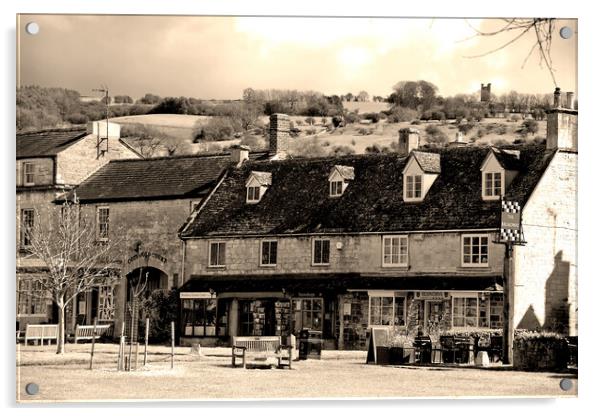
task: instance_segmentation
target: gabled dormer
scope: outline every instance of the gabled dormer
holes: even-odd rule
[[[482,178],[482,182],[481,187],[483,200],[497,200],[504,196],[508,186],[517,174],[520,169],[520,152],[516,150],[500,149],[492,147],[481,166]]]
[[[432,153],[413,151],[408,158],[407,162],[403,171],[403,200],[406,202],[421,202],[438,176],[441,172],[440,159],[440,155],[436,153]]]
[[[246,202],[249,204],[255,204],[259,202],[267,190],[267,189],[272,183],[272,173],[266,172],[252,171],[246,183]]]
[[[344,192],[349,184],[349,182],[355,178],[354,172],[354,168],[349,166],[339,165],[335,165],[332,169],[329,178],[329,193],[330,197],[340,197]]]

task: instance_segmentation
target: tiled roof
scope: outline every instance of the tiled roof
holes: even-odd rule
[[[440,173],[422,202],[410,203],[403,202],[403,170],[408,159],[394,154],[366,155],[259,162],[251,162],[239,169],[232,170],[199,213],[182,231],[182,237],[197,237],[221,235],[319,233],[408,231],[495,228],[499,226],[500,205],[499,201],[483,201],[481,195],[481,164],[489,152],[488,148],[471,146],[432,150],[440,155]],[[513,148],[521,151],[521,169],[509,186],[506,196],[524,205],[552,157],[554,151],[547,151],[544,145],[515,145]],[[272,184],[258,204],[246,204],[245,182],[251,170],[272,172]],[[355,179],[340,198],[329,198],[328,179],[331,170],[337,163],[354,167]]]
[[[78,127],[69,129],[54,129],[23,133],[16,134],[16,155],[17,159],[35,157],[54,156],[56,155],[87,135],[85,128]]]
[[[440,159],[440,155],[436,153],[431,153],[418,151],[414,151],[413,154],[421,168],[425,173],[441,173]]]
[[[494,155],[500,164],[504,169],[509,170],[517,171],[521,169],[520,151],[508,149],[500,149],[493,147],[491,149]]]
[[[374,275],[368,276],[357,273],[310,273],[312,274],[226,275],[194,275],[180,288],[180,292],[206,292],[210,289],[217,292],[244,291],[280,291],[284,289],[290,293],[322,290],[345,291],[349,289],[398,289],[402,287],[406,290],[484,290],[499,291],[503,290],[502,277],[498,275],[412,275],[390,276]]]
[[[343,179],[348,180],[353,180],[355,177],[354,169],[352,166],[336,165],[334,167],[339,173]]]
[[[218,155],[204,155],[165,157],[146,159],[131,159],[113,160],[105,165],[79,185],[75,190],[78,199],[83,202],[87,201],[153,199],[167,198],[202,195],[209,191],[215,184],[226,168],[232,164],[229,154],[220,154]],[[252,160],[264,157],[266,153],[253,153],[249,155]]]
[[[267,186],[271,185],[272,181],[272,174],[268,172],[264,172],[252,171],[251,174],[259,183],[259,184],[263,186]]]

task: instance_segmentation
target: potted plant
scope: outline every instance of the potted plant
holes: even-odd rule
[[[413,363],[415,362],[414,335],[406,333],[397,333],[389,340],[389,358],[390,364],[400,364]]]

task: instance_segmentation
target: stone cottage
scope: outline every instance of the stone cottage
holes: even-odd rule
[[[418,148],[418,133],[410,128],[400,131],[401,154],[360,155],[311,159],[290,159],[282,155],[288,147],[288,117],[273,114],[270,125],[270,145],[278,160],[255,160],[230,168],[218,185],[180,231],[185,254],[182,274],[180,343],[225,344],[232,335],[287,335],[308,328],[321,331],[328,348],[363,349],[371,327],[394,327],[405,330],[489,331],[503,326],[504,283],[509,285],[510,318],[514,328],[550,328],[570,334],[576,334],[576,209],[577,113],[568,102],[562,109],[559,103],[548,115],[548,135],[546,144],[527,144],[498,147],[457,146],[433,149]],[[503,280],[504,245],[498,244],[502,198],[517,202],[522,208],[525,245],[516,247],[513,255],[514,273],[508,283]]]
[[[42,323],[54,320],[55,311],[51,302],[47,301],[35,286],[31,278],[44,272],[45,266],[29,252],[29,242],[24,227],[33,227],[37,218],[43,221],[57,209],[56,200],[64,200],[64,195],[80,183],[95,171],[114,159],[139,157],[138,153],[121,140],[119,125],[105,122],[93,122],[86,128],[56,129],[22,133],[16,135],[16,207],[17,243],[16,249],[17,327],[23,327],[28,323]]]

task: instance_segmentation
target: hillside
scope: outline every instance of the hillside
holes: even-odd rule
[[[315,153],[332,153],[336,147],[346,147],[345,152],[352,150],[358,154],[365,153],[367,147],[375,145],[390,148],[392,143],[396,143],[399,129],[408,127],[417,128],[426,143],[429,136],[426,129],[430,126],[436,126],[449,141],[454,140],[458,127],[452,122],[429,121],[414,125],[408,122],[396,123],[381,122],[368,125],[353,123],[329,132],[320,117],[315,117],[313,126],[306,122],[307,117],[294,116],[290,118],[300,131],[299,136],[293,139],[293,153],[300,155]],[[240,143],[240,139],[192,144],[192,134],[195,123],[199,120],[206,122],[210,117],[202,116],[167,114],[120,117],[111,120],[121,124],[141,124],[155,127],[170,136],[186,144],[178,152],[185,153],[214,152],[228,149],[231,145]],[[522,137],[517,131],[523,122],[522,118],[512,121],[508,119],[488,118],[474,124],[474,127],[464,136],[470,141],[480,145],[492,145],[512,142]],[[546,122],[538,121],[538,130],[536,134],[529,134],[524,139],[528,141],[546,135]],[[267,145],[265,139],[260,136],[251,136],[256,146],[263,147]],[[268,116],[259,118],[261,123],[267,123]],[[327,117],[326,122],[331,122]]]

